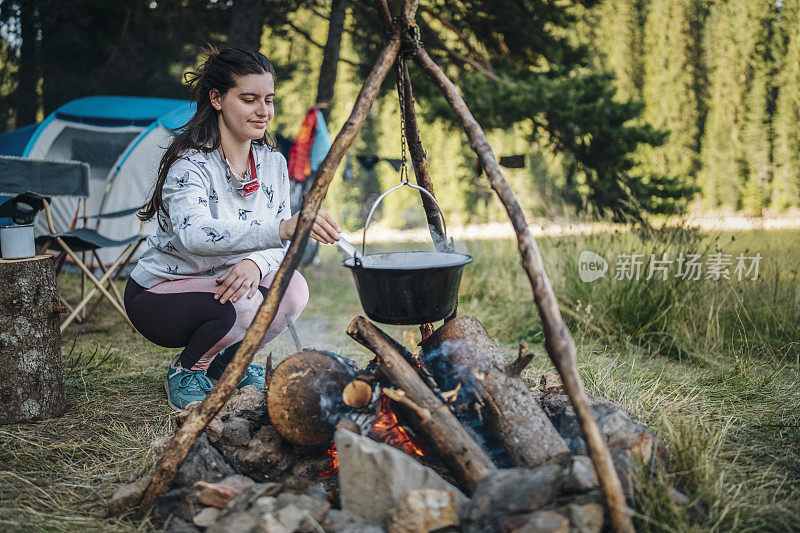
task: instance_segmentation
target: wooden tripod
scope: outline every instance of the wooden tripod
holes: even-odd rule
[[[604,494],[613,526],[619,532],[634,532],[621,485],[604,439],[595,420],[576,365],[576,347],[562,317],[535,240],[530,233],[521,207],[503,174],[482,129],[471,113],[454,85],[415,39],[417,0],[404,0],[400,16],[393,20],[386,0],[375,0],[387,38],[384,47],[363,86],[349,117],[338,134],[318,171],[316,179],[302,205],[299,220],[289,248],[264,301],[246,334],[240,347],[216,386],[196,410],[189,415],[168,446],[140,503],[138,516],[143,519],[169,487],[193,444],[205,427],[227,401],[244,375],[266,330],[273,320],[293,272],[298,266],[316,216],[338,165],[358,133],[385,77],[398,58],[402,44],[410,49],[413,59],[439,88],[456,114],[495,192],[505,208],[515,231],[522,264],[531,285],[534,300],[543,324],[547,352],[557,369],[577,416]],[[407,69],[402,69],[402,78],[396,81],[405,88],[406,133],[418,184],[433,194],[416,123],[410,79]],[[428,220],[436,224],[435,209],[423,195]]]

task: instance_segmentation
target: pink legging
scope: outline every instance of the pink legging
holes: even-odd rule
[[[264,299],[277,271],[271,271],[262,280],[252,298],[242,297],[235,303],[229,300],[223,305],[212,297],[219,287],[212,277],[194,278],[164,282],[146,290],[129,278],[125,293],[125,306],[132,323],[141,334],[157,345],[170,348],[185,347],[180,358],[182,367],[205,371],[219,352],[242,340],[245,333]],[[259,344],[258,351],[262,349],[288,326],[287,313],[292,320],[297,318],[307,303],[309,294],[307,283],[299,272],[294,272],[274,319]]]

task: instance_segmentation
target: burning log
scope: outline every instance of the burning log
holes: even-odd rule
[[[569,449],[526,385],[521,380],[506,373],[507,361],[503,353],[476,318],[469,316],[461,316],[446,323],[422,344],[424,364],[430,369],[441,386],[448,387],[457,385],[453,381],[462,382],[484,405],[482,410],[484,421],[492,436],[499,440],[516,466],[532,468],[548,462],[559,462],[569,454]]]
[[[472,438],[447,407],[426,385],[397,349],[404,350],[392,341],[386,334],[362,317],[356,317],[346,331],[352,338],[372,351],[380,358],[380,371],[395,387],[403,392],[406,399],[418,407],[414,409],[405,409],[404,413],[417,431],[425,437],[428,442],[455,476],[460,484],[468,493],[472,492],[480,480],[493,471],[495,467],[491,460],[476,442]]]
[[[277,366],[273,374],[267,401],[268,412],[273,426],[285,439],[296,444],[311,446],[318,446],[328,443],[332,440],[339,413],[344,410],[343,393],[355,374],[355,369],[350,367],[337,355],[314,350],[303,350],[288,357]]]

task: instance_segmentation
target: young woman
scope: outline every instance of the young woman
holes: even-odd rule
[[[157,345],[171,348],[184,347],[169,365],[165,386],[170,407],[180,410],[190,402],[204,399],[232,357],[263,300],[286,251],[299,217],[290,215],[288,173],[285,158],[272,147],[265,130],[274,116],[274,68],[263,54],[236,49],[210,50],[202,67],[186,76],[198,109],[188,123],[180,129],[161,160],[152,198],[139,214],[144,221],[157,217],[158,229],[130,276],[125,292],[125,306],[132,323],[141,334]],[[295,320],[307,303],[308,285],[299,273],[294,272],[276,316],[263,338],[259,351],[288,326],[287,316]],[[311,233],[313,239],[328,244],[338,241],[340,228],[330,216],[320,210]],[[264,367],[252,364],[239,385],[264,386]]]

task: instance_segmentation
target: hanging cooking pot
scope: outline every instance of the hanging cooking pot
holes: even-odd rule
[[[363,230],[361,255],[355,253],[343,261],[343,265],[351,270],[363,308],[368,317],[380,323],[403,325],[430,323],[449,317],[456,309],[458,292],[464,266],[473,260],[469,255],[454,252],[452,245],[448,240],[443,213],[435,197],[423,187],[409,183],[406,161],[405,114],[405,95],[403,83],[398,83],[398,92],[400,107],[400,130],[401,150],[400,183],[380,195],[372,205]],[[385,197],[404,186],[408,186],[427,196],[437,208],[442,224],[442,240],[435,242],[437,251],[397,252],[366,255],[365,251],[366,233],[376,208]],[[405,67],[405,57],[402,53],[396,64],[398,80],[402,80]]]
[[[370,211],[363,231],[361,253],[345,259],[342,264],[351,270],[364,311],[369,318],[379,323],[405,325],[431,323],[443,319],[452,314],[456,307],[458,292],[464,266],[473,260],[470,255],[452,252],[452,246],[443,246],[449,251],[420,251],[365,254],[366,232],[377,206],[387,195],[404,186],[413,188],[428,196],[436,206],[442,221],[444,243],[448,243],[443,213],[434,196],[424,188],[404,181],[385,192],[377,198]]]

